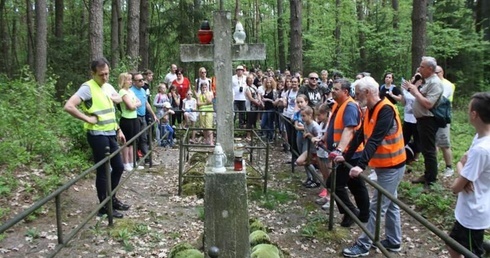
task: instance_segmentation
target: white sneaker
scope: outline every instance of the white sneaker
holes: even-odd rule
[[[374,169],[371,169],[371,172],[368,176],[369,179],[373,181],[377,181],[377,175]]]
[[[130,164],[124,164],[124,170],[128,172],[132,171],[133,169],[132,165]]]
[[[143,170],[144,168],[144,166],[138,166],[137,165],[136,170]]]
[[[323,205],[328,202],[329,202],[329,199],[325,197],[322,197],[317,199],[316,198],[315,203],[319,205]]]
[[[446,177],[450,177],[454,174],[454,170],[452,168],[446,167],[444,170],[443,176]]]
[[[329,200],[320,208],[323,210],[329,210],[330,206],[330,200]]]

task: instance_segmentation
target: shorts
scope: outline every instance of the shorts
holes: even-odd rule
[[[200,115],[200,127],[204,129],[209,129],[213,128],[213,112],[201,112]]]
[[[457,221],[455,221],[454,225],[449,235],[452,238],[466,248],[479,257],[483,255],[484,251],[483,246],[484,233],[484,229],[480,230],[475,230],[466,228]]]
[[[447,124],[446,127],[438,129],[436,135],[436,146],[439,147],[447,148],[451,147],[450,140],[450,124]]]
[[[197,116],[196,112],[185,112],[184,115],[189,117],[190,121],[192,122],[196,122],[197,120]]]
[[[121,116],[120,123],[120,127],[126,139],[126,141],[128,141],[140,132],[140,124],[137,118],[130,119],[122,117]]]

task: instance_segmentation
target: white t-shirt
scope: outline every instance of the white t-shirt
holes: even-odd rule
[[[171,83],[176,79],[177,79],[177,75],[176,74],[172,74],[170,71],[165,77],[164,81],[167,85],[167,87],[170,87]]]
[[[468,152],[467,161],[461,172],[461,176],[472,182],[474,187],[474,191],[469,193],[462,191],[458,194],[458,197],[455,210],[455,217],[458,222],[466,228],[478,230],[490,228],[490,136],[478,138],[476,135]]]
[[[290,91],[286,91],[286,98],[287,106],[284,110],[283,114],[284,116],[292,119],[294,114],[294,111],[296,103],[295,102],[298,91],[288,90]]]
[[[236,76],[238,75],[233,75],[232,78],[232,82],[234,94],[234,100],[243,101],[247,100],[246,99],[245,92],[246,81],[246,77],[242,75],[241,77]],[[241,91],[240,89],[241,87]]]
[[[402,93],[405,100],[404,113],[404,121],[415,124],[417,121],[413,113],[413,108],[412,106],[415,101],[415,97],[409,92],[407,90],[403,89]]]

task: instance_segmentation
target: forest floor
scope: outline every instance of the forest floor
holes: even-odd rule
[[[115,219],[114,227],[108,227],[106,219],[95,217],[59,252],[58,257],[167,257],[171,248],[178,243],[187,242],[202,248],[203,218],[203,199],[199,199],[195,196],[177,196],[178,164],[178,149],[169,149],[157,148],[155,159],[162,161],[160,165],[134,173],[118,192],[118,198],[131,205],[131,209],[122,213],[126,216],[122,219]],[[340,227],[341,216],[335,207],[335,217],[334,230],[330,235],[327,230],[328,217],[326,212],[314,203],[318,189],[312,190],[300,186],[304,176],[303,169],[299,167],[294,174],[290,172],[290,165],[285,164],[291,157],[285,154],[277,144],[271,155],[270,169],[271,173],[268,187],[269,193],[278,192],[286,193],[289,197],[285,202],[276,204],[272,209],[264,207],[264,201],[249,199],[249,217],[259,219],[267,228],[272,241],[278,245],[287,257],[342,257],[341,250],[351,245],[361,231],[357,224],[348,229]],[[21,222],[9,230],[0,244],[0,257],[45,257],[53,250],[57,241],[56,222],[54,214],[54,202],[35,219],[30,222]],[[402,251],[392,257],[449,257],[442,241],[409,216],[402,212],[403,238]],[[62,196],[63,218],[63,229],[67,231],[72,229],[94,209],[96,202],[94,179],[90,178],[79,182]],[[9,205],[14,210],[20,211],[32,204],[20,188],[11,199],[2,201],[1,205]],[[384,257],[379,251],[372,249],[369,257]],[[406,182],[416,176],[412,173],[405,176]]]

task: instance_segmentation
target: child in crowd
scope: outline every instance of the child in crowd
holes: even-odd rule
[[[162,118],[164,113],[163,108],[163,104],[166,102],[170,102],[170,101],[167,94],[167,87],[165,83],[160,83],[158,87],[158,92],[154,99],[153,104],[156,108],[156,115],[159,120]],[[161,142],[160,135],[161,137],[160,127],[157,123],[156,130],[156,139],[159,144]]]
[[[308,108],[308,101],[305,95],[301,94],[296,99],[297,105],[300,111],[296,112],[293,118],[295,125],[296,130],[298,131],[297,135],[297,139],[298,149],[301,150],[301,154],[296,161],[296,165],[303,166],[307,165],[308,152],[312,153],[313,157],[311,162],[314,163],[316,158],[316,149],[314,145],[310,143],[310,148],[308,151],[308,143],[312,137],[317,137],[319,133],[319,126],[314,119],[314,113],[312,108]],[[307,178],[303,185],[308,188],[315,188],[321,186],[315,179],[311,171],[315,171],[315,167],[310,164],[308,167],[305,167]],[[301,116],[298,119],[298,114]]]
[[[187,93],[186,97],[183,101],[184,117],[184,128],[188,128],[189,126],[194,127],[197,120],[197,102],[195,98],[193,98],[193,94],[191,90],[190,89]],[[196,139],[195,140],[196,131],[192,129],[191,135],[191,139],[188,141],[191,143],[195,143]]]
[[[198,94],[197,99],[197,104],[199,111],[204,111],[200,113],[199,119],[200,121],[200,128],[211,129],[213,128],[213,101],[214,95],[209,89],[208,82],[204,81],[200,83],[201,90],[201,94]],[[213,134],[213,130],[203,130],[204,140],[204,144],[214,145]]]
[[[326,132],[328,125],[329,118],[331,113],[331,109],[327,103],[323,103],[318,107],[317,114],[317,120],[320,124],[320,132],[318,137],[315,137],[311,140],[318,145],[326,146],[322,141]],[[325,184],[329,176],[332,164],[328,159],[328,154],[326,150],[320,146],[317,149],[317,155],[318,159],[319,169],[323,177]],[[329,208],[330,202],[329,203],[330,198],[327,190],[328,189],[324,188],[320,191],[319,196],[320,198],[316,200],[316,204],[322,205],[322,209],[326,210]]]
[[[476,135],[468,152],[465,153],[457,165],[457,170],[460,174],[451,187],[453,193],[458,194],[455,212],[456,221],[450,234],[450,236],[477,256],[481,257],[484,252],[483,246],[484,234],[485,229],[490,228],[490,130],[490,96],[490,92],[481,92],[473,95],[469,105],[469,122],[473,125],[476,130]],[[447,247],[452,258],[463,258],[462,254],[448,246]]]
[[[174,130],[170,123],[169,115],[174,115],[175,113],[172,109],[170,102],[165,102],[163,105],[163,115],[161,119],[160,120],[160,131],[161,135],[160,136],[161,142],[159,142],[160,146],[165,147],[173,147],[174,145]]]

